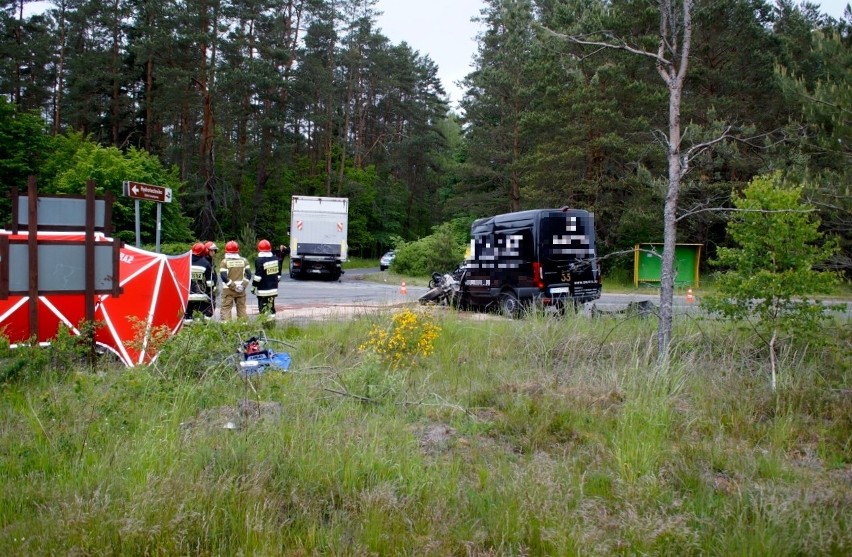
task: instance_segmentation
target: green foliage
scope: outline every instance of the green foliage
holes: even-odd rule
[[[21,191],[25,191],[27,186],[27,179],[29,175],[36,175],[47,141],[47,137],[44,130],[44,123],[37,113],[18,111],[16,105],[9,102],[5,96],[0,96],[0,182],[8,187],[16,186]]]
[[[457,220],[436,227],[431,235],[412,242],[405,242],[396,246],[396,257],[391,265],[395,272],[415,276],[429,275],[433,272],[444,272],[453,270],[463,261],[464,255],[465,243],[459,243],[460,231]]]
[[[196,321],[190,326],[183,328],[180,333],[164,344],[158,356],[157,364],[163,373],[174,379],[200,380],[210,376],[221,376],[234,372],[237,366],[236,351],[239,336],[245,339],[256,333],[257,327],[244,321],[217,322],[213,321]]]
[[[12,382],[25,381],[43,371],[49,364],[50,359],[46,351],[35,343],[26,342],[18,344],[18,348],[11,349],[8,338],[0,335],[0,386]]]
[[[20,192],[26,193],[29,176],[38,174],[40,164],[44,156],[47,139],[44,129],[44,123],[37,113],[20,112],[15,105],[9,103],[4,95],[0,95],[0,186],[7,188],[17,187]],[[8,195],[0,195],[0,224],[8,223],[11,219],[11,207]]]
[[[110,191],[115,197],[113,208],[113,223],[116,236],[128,243],[135,243],[135,201],[123,195],[123,181],[133,181],[152,184],[172,189],[174,202],[160,204],[162,213],[161,242],[189,241],[192,237],[189,227],[190,219],[183,215],[180,201],[182,186],[175,169],[166,169],[159,160],[145,151],[132,148],[125,153],[114,147],[101,147],[79,133],[71,133],[51,138],[49,151],[42,168],[42,180],[39,184],[39,192],[45,194],[81,195],[85,193],[86,183],[90,180],[94,180],[98,196]],[[140,223],[144,242],[152,242],[155,237],[157,202],[140,201]]]
[[[433,315],[423,311],[416,313],[407,309],[392,314],[390,325],[377,324],[369,331],[367,339],[358,347],[363,352],[371,352],[377,355],[380,361],[392,368],[410,367],[419,360],[427,357],[434,352],[434,344],[438,338],[441,328],[435,324]]]
[[[181,255],[191,250],[192,244],[195,242],[169,242],[169,243],[160,243],[160,253],[168,255]],[[142,244],[141,249],[153,252],[157,249],[155,244]],[[126,242],[130,245],[135,246],[135,242]],[[220,252],[224,246],[223,244],[216,244],[220,246]]]
[[[249,224],[245,224],[241,229],[237,238],[236,239],[240,248],[240,254],[246,257],[251,257],[251,261],[253,261],[253,256],[256,255],[256,245],[260,238],[257,236],[256,232]],[[224,245],[220,246],[220,250],[224,253]],[[278,245],[272,244],[277,248]]]
[[[850,463],[848,402],[843,393],[851,369],[824,349],[779,353],[782,363],[807,380],[793,382],[776,403],[750,370],[755,343],[724,321],[680,321],[670,367],[654,368],[653,324],[638,321],[530,318],[523,323],[500,319],[472,320],[451,313],[433,316],[441,331],[430,356],[392,368],[357,349],[375,325],[388,328],[393,312],[340,321],[324,321],[268,330],[294,358],[289,373],[268,372],[246,381],[235,370],[236,335],[251,333],[251,323],[211,323],[185,328],[168,342],[153,365],[97,373],[37,346],[14,350],[0,344],[0,366],[13,358],[24,366],[17,378],[0,384],[0,523],[0,546],[15,554],[277,554],[283,547],[305,554],[423,554],[481,554],[602,555],[625,554],[716,555],[735,553],[795,555],[844,555],[852,544],[846,477]],[[844,342],[849,331],[834,330],[829,335]]]
[[[767,330],[779,326],[797,334],[812,332],[815,323],[827,317],[822,304],[807,298],[820,293],[829,293],[838,281],[834,273],[817,271],[816,266],[828,260],[836,250],[836,242],[825,238],[819,230],[819,218],[810,206],[800,201],[802,188],[781,185],[780,174],[756,177],[742,195],[733,196],[737,210],[728,225],[728,233],[737,247],[719,248],[714,265],[725,269],[716,282],[717,293],[704,299],[705,308],[735,320],[758,318],[760,328]]]
[[[112,192],[122,179],[115,153],[85,152],[84,142],[118,149],[129,161],[142,148],[179,174],[180,188],[160,171],[131,173],[133,178],[172,187],[190,224],[175,203],[163,205],[165,242],[188,242],[193,237],[237,237],[246,222],[274,243],[286,241],[291,194],[345,195],[350,198],[350,250],[358,256],[376,257],[392,246],[394,235],[409,241],[428,235],[435,224],[458,215],[485,216],[515,209],[568,205],[594,211],[601,254],[629,248],[635,241],[659,241],[660,180],[666,178],[666,153],[653,134],[667,125],[667,96],[650,59],[617,50],[571,44],[563,35],[592,33],[603,29],[650,53],[657,50],[660,8],[654,3],[575,1],[488,0],[482,4],[477,53],[465,81],[464,116],[448,115],[436,63],[407,44],[394,44],[378,30],[374,4],[300,2],[301,10],[291,10],[276,0],[267,8],[255,1],[217,14],[216,24],[235,33],[217,33],[202,5],[86,2],[63,5],[61,16],[1,14],[0,90],[19,104],[11,125],[5,99],[1,130],[13,129],[12,140],[0,130],[0,185],[23,185],[27,174],[38,173],[41,187],[76,190],[90,177]],[[813,6],[723,0],[696,4],[693,13],[694,38],[682,108],[686,146],[715,139],[723,122],[741,122],[743,137],[790,125],[801,143],[786,141],[758,154],[754,143],[721,144],[691,161],[690,186],[682,190],[682,208],[726,205],[727,193],[766,168],[796,168],[819,193],[823,229],[839,231],[849,261],[848,196],[849,72],[848,24],[821,17]],[[679,222],[680,241],[726,246],[723,228],[712,211],[697,211]],[[119,238],[132,241],[132,202],[118,198],[116,220]],[[152,243],[156,203],[142,202],[144,243]],[[44,117],[58,138],[50,142],[37,115]],[[8,212],[7,200],[0,196],[0,222]],[[63,37],[87,37],[86,41],[60,43]],[[56,52],[63,52],[63,65],[56,65]],[[779,81],[773,69],[786,68]],[[62,133],[79,129],[77,139]],[[779,82],[790,95],[779,95]]]
[[[675,422],[674,405],[686,377],[682,371],[672,367],[656,367],[650,362],[645,362],[644,367],[652,372],[643,374],[638,372],[630,377],[625,385],[626,399],[611,439],[613,453],[620,476],[628,483],[634,483],[644,478],[651,477],[659,470],[660,460],[664,455],[670,438],[674,433],[672,429]]]
[[[809,380],[795,381],[775,401],[750,370],[755,344],[724,321],[680,321],[670,369],[654,368],[653,324],[635,321],[534,318],[521,323],[498,319],[472,321],[452,314],[434,317],[442,329],[429,358],[393,370],[357,350],[373,325],[389,323],[391,313],[342,321],[325,321],[269,330],[270,338],[285,342],[294,359],[289,373],[268,372],[245,382],[236,372],[232,357],[238,335],[250,332],[250,324],[230,322],[185,328],[169,342],[154,365],[96,373],[72,363],[61,372],[34,360],[50,351],[27,346],[15,357],[25,368],[16,380],[0,384],[0,546],[15,555],[78,554],[280,554],[282,548],[305,555],[338,554],[723,555],[731,554],[844,555],[852,545],[846,477],[849,465],[848,365],[822,348],[778,354],[785,366],[796,365]],[[835,330],[829,335],[845,342],[849,330]],[[13,355],[1,344],[0,363]]]
[[[800,107],[804,126],[797,128],[805,134],[797,134],[800,141],[789,158],[788,173],[799,178],[806,186],[806,197],[819,207],[823,230],[834,232],[839,236],[840,251],[835,257],[834,263],[845,272],[847,279],[852,277],[852,228],[848,216],[852,211],[852,145],[848,139],[852,133],[852,121],[848,116],[852,108],[852,88],[847,86],[852,78],[852,51],[849,47],[849,34],[843,35],[841,30],[813,30],[798,12],[787,11],[779,26],[781,37],[786,43],[787,54],[775,71],[791,105]]]
[[[84,369],[88,372],[101,372],[113,369],[117,362],[107,350],[95,347],[94,336],[97,329],[105,325],[101,322],[90,323],[83,320],[76,325],[76,333],[64,324],[60,323],[54,336],[48,340],[49,346],[43,347],[34,342],[21,342],[15,349],[11,348],[7,337],[0,335],[0,386],[7,383],[26,384],[35,381],[63,381],[77,369]]]

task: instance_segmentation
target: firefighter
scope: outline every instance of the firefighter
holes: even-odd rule
[[[272,252],[271,242],[262,238],[257,245],[258,253],[255,263],[255,271],[253,279],[252,293],[257,295],[259,314],[275,315],[275,299],[278,293],[278,282],[280,274],[279,259]]]
[[[251,269],[247,260],[239,254],[239,244],[235,241],[227,241],[225,248],[225,255],[221,263],[219,273],[222,286],[222,296],[220,313],[222,321],[229,321],[232,316],[231,310],[236,305],[237,318],[247,317],[246,304],[246,292],[252,277]]]
[[[207,317],[212,317],[215,312],[216,306],[216,300],[218,293],[218,275],[215,271],[216,267],[215,257],[218,251],[218,246],[212,241],[205,242],[205,247],[207,250],[207,258],[213,270],[213,286],[210,291],[210,298],[211,302],[210,307],[210,315]]]
[[[192,322],[195,312],[200,313],[206,317],[212,317],[212,311],[210,294],[214,286],[213,268],[206,257],[206,249],[203,243],[197,242],[192,246],[191,265],[190,271],[191,275],[190,289],[185,316],[185,322]]]
[[[289,255],[291,250],[287,245],[280,244],[277,250],[273,250],[273,254],[277,257],[279,265],[279,274],[278,279],[280,282],[282,275],[281,271],[284,269],[284,261],[285,257]]]

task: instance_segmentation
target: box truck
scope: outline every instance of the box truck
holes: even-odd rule
[[[348,231],[348,198],[305,196],[293,196],[291,202],[290,250],[290,276],[295,279],[315,277],[338,281],[343,273],[342,263],[348,259],[347,235]]]

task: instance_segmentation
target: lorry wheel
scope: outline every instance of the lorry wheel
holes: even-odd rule
[[[507,291],[502,293],[501,293],[498,301],[500,312],[505,316],[514,319],[519,317],[521,312],[521,304],[516,294],[512,291]]]

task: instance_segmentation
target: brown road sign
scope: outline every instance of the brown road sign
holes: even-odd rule
[[[124,195],[134,199],[139,199],[170,203],[172,200],[172,190],[169,188],[130,181],[124,182]]]

